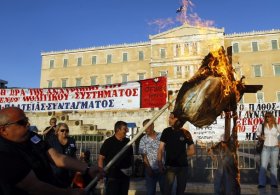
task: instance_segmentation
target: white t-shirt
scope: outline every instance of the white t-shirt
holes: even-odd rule
[[[269,130],[268,123],[264,128],[264,134],[265,140],[264,145],[267,146],[277,146],[278,144],[278,136],[280,136],[280,127],[278,124],[276,127],[274,126],[270,129]],[[257,131],[257,135],[260,136],[262,131],[262,125],[264,124],[260,124],[258,127]]]

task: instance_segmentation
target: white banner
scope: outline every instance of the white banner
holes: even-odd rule
[[[238,138],[239,141],[250,140],[254,140],[256,137],[256,129],[259,124],[263,122],[264,118],[263,118],[266,111],[271,111],[276,118],[277,124],[280,124],[280,102],[276,102],[272,103],[248,104],[239,104],[237,112],[238,116],[237,122]],[[192,135],[194,140],[197,140],[205,142],[217,141],[221,141],[224,135],[224,127],[225,123],[224,116],[222,115],[217,118],[217,120],[213,124],[207,127],[202,128],[198,128],[190,124],[188,124],[189,129]],[[232,124],[233,127],[233,123]]]
[[[41,88],[19,89],[0,89],[0,109],[11,106],[18,107],[22,109],[26,112],[38,112],[51,111],[74,110],[96,110],[119,109],[136,109],[140,108],[140,95],[141,91],[139,82],[130,82],[125,84],[120,84],[100,86],[77,87],[69,88],[49,88],[45,89]]]

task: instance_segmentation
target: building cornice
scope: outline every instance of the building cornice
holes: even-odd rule
[[[267,30],[257,31],[245,32],[237,33],[225,34],[225,37],[228,38],[244,37],[245,36],[253,36],[265,34],[271,34],[280,33],[280,29],[273,29],[271,30]]]
[[[119,44],[113,45],[102,46],[94,47],[84,48],[74,49],[59,51],[53,51],[45,52],[41,52],[41,56],[47,55],[60,54],[65,54],[81,52],[85,52],[97,50],[115,49],[129,47],[131,47],[146,46],[151,44],[150,41],[148,41],[146,42],[128,43]]]
[[[149,35],[149,39],[152,40],[152,39],[156,39],[164,35],[178,31],[178,30],[186,28],[193,29],[204,30],[202,31],[207,30],[208,32],[212,31],[214,33],[224,33],[224,28],[219,29],[219,28],[210,27],[196,26],[189,25],[188,23],[184,23],[183,25],[179,26],[163,32],[153,35]],[[195,35],[206,34],[204,33],[199,33],[201,34],[197,34]]]

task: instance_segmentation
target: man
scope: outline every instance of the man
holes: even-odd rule
[[[111,167],[108,171],[106,175],[105,188],[105,195],[127,195],[128,193],[131,170],[133,155],[133,150],[131,145]],[[106,139],[101,147],[99,156],[98,161],[98,166],[102,168],[110,162],[116,154],[120,152],[125,145],[130,141],[126,138],[126,134],[128,131],[127,123],[122,121],[117,121],[114,128],[115,134],[107,139]]]
[[[158,158],[159,168],[161,172],[165,171],[164,194],[169,195],[172,193],[172,187],[176,176],[177,184],[176,195],[183,195],[185,190],[187,179],[187,169],[188,163],[187,156],[192,156],[195,152],[194,143],[191,135],[188,131],[182,128],[178,129],[174,127],[178,126],[175,124],[178,120],[178,116],[176,116],[172,112],[169,117],[169,125],[171,126],[163,130],[162,135],[160,139],[160,143],[158,153]],[[165,151],[165,167],[164,169],[162,162],[164,149]],[[187,143],[187,149],[185,148]]]
[[[39,195],[60,194],[84,194],[83,189],[63,189],[56,186],[57,184],[50,166],[50,162],[53,162],[56,166],[83,172],[93,177],[97,174],[98,169],[93,167],[89,168],[88,169],[87,164],[75,159],[66,156],[59,153],[40,138],[36,133],[29,131],[29,124],[28,119],[20,108],[13,107],[1,109],[0,112],[0,180],[0,194],[9,195],[18,195],[35,194]]]
[[[56,118],[52,117],[49,122],[50,126],[46,127],[44,131],[43,132],[44,139],[49,143],[52,143],[52,140],[55,139],[55,131],[57,120]]]
[[[155,132],[154,127],[154,123],[153,123],[145,130],[146,134],[146,135],[143,136],[140,141],[139,152],[142,155],[145,167],[145,175],[146,181],[147,195],[155,195],[156,193],[156,186],[157,182],[159,182],[160,190],[163,195],[163,187],[164,178],[163,173],[159,171],[159,169],[157,161],[157,153],[159,148],[161,133]],[[150,120],[151,119],[147,119],[143,121],[143,126],[145,126]]]

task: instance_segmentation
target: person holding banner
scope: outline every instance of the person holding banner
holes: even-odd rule
[[[266,112],[264,118],[264,123],[259,125],[257,129],[257,133],[258,139],[262,139],[264,140],[264,144],[263,149],[261,153],[261,164],[259,172],[259,183],[258,188],[265,188],[266,184],[266,174],[268,163],[270,163],[270,178],[271,188],[278,188],[277,171],[278,159],[280,143],[278,137],[279,139],[280,133],[280,127],[277,123],[275,118],[272,113],[273,112]],[[262,126],[264,126],[264,135],[262,135]]]
[[[105,176],[105,195],[127,195],[129,188],[130,177],[132,173],[133,149],[131,145],[129,147],[116,163],[109,169]],[[103,145],[101,146],[100,153],[98,159],[98,166],[103,169],[113,158],[113,157],[123,149],[130,140],[126,136],[128,130],[127,123],[123,121],[116,121],[114,128],[115,134],[104,141]]]
[[[163,194],[164,181],[164,177],[163,173],[159,171],[159,169],[157,161],[157,152],[159,147],[160,141],[161,133],[156,132],[154,129],[154,123],[153,123],[145,130],[146,134],[140,140],[139,152],[142,156],[145,167],[145,175],[146,181],[147,195],[155,195],[156,193],[156,187],[157,181],[159,184],[161,193]],[[145,126],[150,120],[151,119],[147,119],[143,121],[143,126]]]
[[[26,195],[30,194],[37,195],[63,194],[68,195],[81,195],[86,193],[83,189],[71,189],[69,188],[65,189],[57,187],[57,183],[50,166],[50,162],[54,162],[56,166],[83,172],[85,175],[89,175],[93,178],[99,173],[99,169],[93,166],[89,168],[87,164],[59,153],[53,148],[50,147],[48,143],[41,139],[41,136],[33,132],[29,131],[29,124],[28,119],[22,110],[16,107],[11,107],[0,110],[0,188],[0,194],[9,195]]]
[[[164,189],[164,195],[168,195],[172,194],[172,188],[176,178],[177,184],[176,195],[183,195],[185,190],[187,179],[188,161],[187,156],[191,156],[195,154],[194,142],[191,135],[188,130],[181,128],[177,128],[178,116],[171,112],[169,118],[169,125],[171,126],[163,130],[160,140],[160,143],[157,157],[158,161],[159,168],[161,172],[165,172]],[[162,160],[163,162],[164,150],[165,152],[165,166],[163,166]]]

